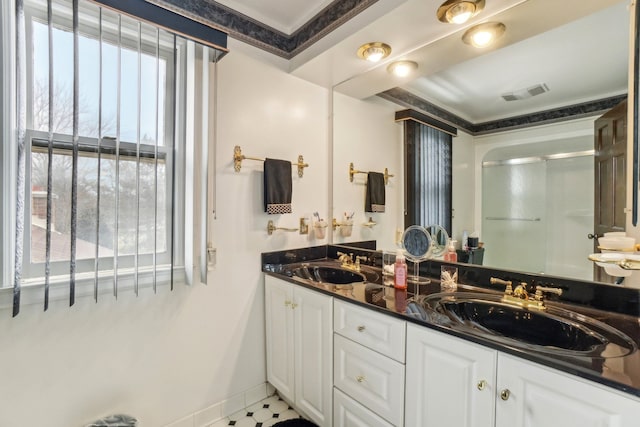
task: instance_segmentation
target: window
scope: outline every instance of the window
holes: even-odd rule
[[[414,120],[405,120],[405,130],[406,196],[405,227],[412,225],[428,226],[433,225],[441,225],[451,236],[452,228],[452,134],[439,129],[451,127],[441,123],[438,129]],[[430,122],[435,120],[425,117],[424,122]]]
[[[68,273],[72,257],[71,234],[75,234],[76,273],[115,268],[113,259],[117,258],[118,268],[149,265],[153,254],[163,264],[171,263],[168,252],[171,234],[171,206],[167,192],[171,185],[173,131],[171,118],[174,89],[173,68],[173,35],[87,3],[79,11],[77,46],[78,56],[77,71],[74,67],[74,36],[71,3],[53,3],[51,29],[48,24],[47,1],[27,2],[26,17],[27,59],[27,102],[26,131],[27,159],[25,217],[23,274],[25,278],[42,278],[49,267],[52,276]],[[77,139],[77,152],[74,178],[74,134]],[[47,204],[51,218],[47,224]],[[72,190],[74,179],[76,187],[75,196]],[[73,219],[72,214],[74,204],[77,208]]]
[[[7,242],[0,249],[0,291],[12,285],[14,316],[19,312],[22,286],[28,284],[28,296],[44,288],[44,305],[47,310],[50,287],[60,295],[67,285],[70,304],[74,303],[76,283],[93,284],[94,296],[110,288],[117,297],[119,283],[138,291],[138,284],[173,283],[175,277],[190,283],[191,277],[184,269],[185,257],[193,263],[194,185],[201,180],[201,205],[208,206],[208,142],[210,97],[196,95],[208,90],[208,80],[217,75],[211,65],[226,54],[226,34],[143,0],[93,0],[3,0],[0,9],[2,124],[0,191],[3,202],[0,212],[0,237]],[[199,172],[187,168],[200,153],[203,160]],[[207,208],[200,220],[207,232]],[[163,29],[170,29],[193,40],[189,40]],[[200,279],[206,283],[206,268]],[[202,132],[194,131],[196,121]],[[140,16],[141,21],[126,14]]]

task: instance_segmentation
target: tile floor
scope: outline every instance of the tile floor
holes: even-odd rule
[[[236,413],[229,416],[210,425],[209,427],[224,427],[228,426],[243,427],[269,427],[280,421],[295,418],[300,418],[301,416],[276,394],[273,395]]]

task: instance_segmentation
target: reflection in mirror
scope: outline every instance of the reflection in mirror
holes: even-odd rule
[[[521,145],[516,151],[511,147],[495,148],[485,155],[482,164],[482,237],[485,245],[489,248],[484,259],[485,264],[500,268],[508,268],[532,272],[543,272],[549,275],[570,277],[588,280],[592,280],[592,266],[587,257],[593,250],[593,243],[585,237],[593,231],[594,179],[593,138],[588,135],[565,140]]]
[[[627,1],[606,0],[594,6],[595,13],[546,26],[544,32],[502,47],[456,64],[445,58],[446,68],[431,65],[429,73],[376,96],[360,99],[348,95],[360,84],[357,77],[334,89],[333,197],[334,212],[344,210],[340,205],[351,197],[344,188],[341,171],[355,154],[365,152],[369,159],[388,162],[398,178],[404,173],[404,163],[402,126],[392,123],[396,111],[412,108],[448,122],[459,130],[453,141],[452,223],[451,238],[461,242],[463,232],[478,232],[485,249],[483,265],[588,280],[593,279],[593,265],[586,257],[595,250],[586,235],[593,232],[593,154],[586,154],[564,159],[545,160],[520,166],[493,166],[489,163],[564,153],[580,153],[594,149],[594,120],[625,98],[627,93],[629,45],[629,10]],[[398,202],[395,213],[385,216],[374,234],[362,237],[376,238],[379,250],[398,247],[398,230],[402,228],[405,202],[403,182],[396,177],[388,193]],[[550,90],[537,96],[509,101],[504,96],[542,83]],[[459,38],[460,34],[425,45],[425,52],[439,52],[439,45],[464,49]],[[515,22],[527,21],[531,16],[524,12],[536,2],[525,2],[504,13]],[[519,188],[530,197],[524,201],[503,199],[505,191],[517,192]],[[580,9],[580,0],[566,0],[561,7]],[[508,252],[501,239],[516,243],[520,250]],[[416,60],[422,69],[425,61],[407,55],[407,59]],[[507,221],[494,218],[521,218],[523,221]],[[526,203],[536,207],[531,211],[523,211]],[[532,249],[537,241],[543,249]],[[529,184],[526,188],[517,182]]]
[[[430,225],[425,227],[432,239],[432,251],[431,256],[435,258],[442,257],[447,249],[449,242],[449,236],[446,230],[442,226],[438,225]]]

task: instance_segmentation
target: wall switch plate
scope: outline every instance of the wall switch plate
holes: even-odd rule
[[[300,223],[299,232],[301,235],[305,235],[308,234],[309,230],[308,227],[307,218],[303,217],[300,218]]]

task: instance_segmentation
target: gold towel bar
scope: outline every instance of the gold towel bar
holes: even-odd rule
[[[351,162],[349,166],[349,172],[350,182],[353,182],[354,176],[356,174],[368,174],[368,172],[364,171],[355,170],[353,162]],[[388,184],[388,180],[390,177],[394,177],[394,175],[389,173],[387,168],[385,168],[384,171],[384,179],[385,185]]]
[[[299,231],[299,228],[276,227],[272,219],[268,221],[267,229],[268,235],[272,235],[274,231],[279,230],[287,231],[288,232]]]
[[[234,168],[237,173],[241,170],[241,165],[243,160],[252,160],[265,162],[263,158],[251,157],[243,155],[240,146],[234,146],[234,158],[233,156],[234,163]],[[304,168],[309,166],[309,164],[305,163],[302,155],[299,155],[297,163],[291,161],[292,165],[297,166],[298,170],[298,176],[303,177]]]

